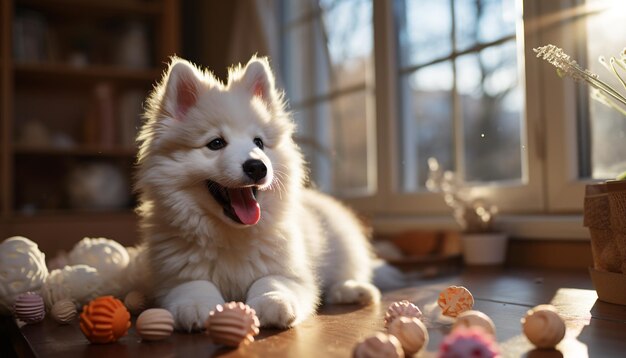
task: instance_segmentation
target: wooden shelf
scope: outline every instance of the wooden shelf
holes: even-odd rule
[[[63,156],[86,157],[134,157],[137,152],[137,148],[125,148],[121,147],[109,148],[101,148],[93,146],[83,146],[72,148],[60,148],[38,147],[17,146],[13,148],[14,155],[27,156]]]
[[[153,16],[161,13],[163,8],[161,2],[142,0],[66,0],[17,0],[16,5],[44,11],[48,13],[55,13],[65,15],[72,15],[84,17],[87,16],[103,16],[124,14],[129,15]]]
[[[0,238],[16,234],[30,237],[51,252],[84,236],[104,236],[129,243],[137,238],[137,218],[131,207],[98,211],[86,211],[72,207],[66,177],[75,168],[92,163],[105,163],[115,167],[128,179],[132,176],[137,150],[130,136],[138,125],[143,100],[151,88],[162,76],[168,57],[180,52],[180,0],[0,0],[0,153]],[[59,133],[69,136],[76,146],[71,148],[54,148],[50,146],[25,146],[18,143],[25,135],[27,122],[39,122],[49,134]],[[144,33],[145,62],[149,68],[124,67],[127,62],[115,55],[126,46],[135,26]],[[31,48],[25,48],[23,53],[14,52],[11,44],[26,39],[31,40]],[[79,67],[64,61],[79,53],[89,64]],[[136,198],[129,194],[129,206],[135,204]],[[106,87],[108,91],[96,91]]]
[[[22,85],[41,84],[52,84],[56,85],[60,82],[65,85],[73,83],[76,84],[91,84],[101,81],[109,81],[114,82],[119,85],[148,85],[160,78],[161,70],[157,69],[133,69],[109,66],[93,65],[85,67],[74,67],[62,64],[38,63],[23,63],[14,65],[16,84]]]
[[[70,220],[74,221],[78,219],[89,220],[123,219],[128,220],[136,219],[137,215],[131,207],[127,209],[119,209],[87,210],[68,209],[48,210],[38,210],[31,214],[22,212],[18,210],[15,213],[14,219],[18,222],[31,222],[35,220],[43,222],[48,221]]]

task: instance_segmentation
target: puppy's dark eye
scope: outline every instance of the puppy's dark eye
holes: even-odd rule
[[[263,139],[261,139],[257,137],[257,138],[254,139],[254,144],[261,149],[264,149],[264,144],[262,140]]]
[[[217,138],[215,139],[214,139],[207,144],[207,147],[211,150],[215,151],[219,150],[223,148],[227,145],[227,142],[222,138]]]

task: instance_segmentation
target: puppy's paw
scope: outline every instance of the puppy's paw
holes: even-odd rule
[[[372,284],[365,282],[360,282],[352,280],[347,280],[333,285],[329,290],[327,294],[327,302],[334,304],[351,304],[355,303],[362,304],[368,304],[380,301],[380,291]]]
[[[252,298],[246,303],[255,310],[260,322],[260,326],[267,327],[288,328],[296,321],[297,303],[291,295],[278,291],[271,291],[259,296]]]
[[[215,305],[210,304],[207,302],[201,302],[185,301],[187,302],[175,303],[166,308],[172,313],[175,323],[175,327],[177,330],[190,332],[195,331],[199,331],[205,328],[205,324],[211,310],[215,308]]]

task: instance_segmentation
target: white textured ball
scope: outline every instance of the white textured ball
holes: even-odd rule
[[[69,299],[74,301],[78,307],[81,307],[102,294],[102,279],[98,272],[95,268],[85,265],[76,265],[72,266],[66,266],[65,268],[52,271],[44,284],[42,288],[42,294],[47,306],[52,307],[58,301],[65,299]]]
[[[555,307],[551,305],[539,305],[528,311],[526,315],[521,321],[523,327],[523,331],[527,338],[538,348],[553,348],[564,338],[566,331],[566,327],[564,322],[558,313]]]
[[[0,314],[9,314],[17,296],[23,293],[31,291],[38,291],[48,276],[48,270],[45,263],[45,256],[38,248],[37,244],[30,240],[24,237],[15,236],[7,239],[0,244]]]
[[[68,255],[68,260],[71,265],[77,265],[82,264],[90,266],[96,269],[104,281],[118,274],[128,266],[130,259],[126,248],[117,242],[106,238],[91,238],[85,237],[75,245]]]

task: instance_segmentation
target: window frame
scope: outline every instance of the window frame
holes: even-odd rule
[[[376,191],[375,152],[375,144],[376,140],[373,128],[375,120],[375,115],[370,107],[373,101],[369,98],[374,97],[372,89],[375,89],[375,81],[373,87],[368,80],[369,72],[366,70],[364,81],[345,86],[335,87],[331,84],[320,92],[323,86],[315,76],[324,65],[319,64],[320,56],[325,56],[330,60],[329,48],[322,49],[327,52],[321,55],[315,49],[319,41],[327,40],[327,35],[324,31],[319,38],[315,32],[318,27],[324,27],[324,13],[335,9],[336,3],[325,9],[312,6],[288,21],[286,21],[287,7],[297,2],[292,3],[284,0],[279,7],[282,24],[281,43],[287,42],[285,32],[303,26],[311,26],[306,32],[306,40],[313,45],[304,47],[309,57],[305,56],[307,63],[302,65],[310,68],[306,82],[310,84],[306,94],[296,101],[291,100],[290,107],[291,112],[302,112],[307,117],[306,132],[311,133],[305,137],[297,138],[302,146],[303,142],[312,145],[314,151],[324,151],[333,147],[332,139],[327,137],[332,125],[329,119],[320,115],[323,106],[329,106],[332,112],[334,102],[362,92],[365,97],[367,106],[365,110],[367,116],[366,120],[367,146],[368,155],[367,160],[367,187],[347,190],[342,195],[355,198],[369,196]],[[319,174],[314,178],[315,186],[323,190],[329,190],[337,182],[332,173],[334,165],[331,158],[324,158],[318,155],[309,155],[311,172]],[[285,49],[281,47],[281,54],[282,74],[286,84],[289,80],[288,75],[291,64]],[[332,71],[332,67],[327,64],[323,71]],[[304,148],[305,154],[308,149]]]

